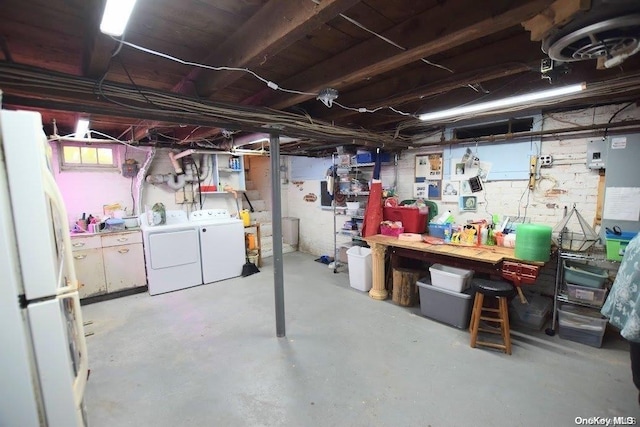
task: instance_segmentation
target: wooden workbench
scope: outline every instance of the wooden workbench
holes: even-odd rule
[[[388,295],[385,285],[385,255],[387,248],[391,248],[392,253],[398,256],[454,266],[473,270],[477,272],[483,272],[495,277],[502,277],[502,261],[513,261],[538,266],[544,265],[545,263],[518,260],[515,256],[515,252],[513,248],[494,246],[469,246],[449,244],[430,244],[422,242],[406,241],[394,237],[382,235],[375,235],[363,239],[370,245],[372,252],[372,288],[369,293],[372,298],[380,300],[386,299]]]

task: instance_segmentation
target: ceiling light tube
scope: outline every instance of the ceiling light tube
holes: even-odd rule
[[[90,123],[88,119],[80,118],[82,119],[78,119],[74,136],[77,139],[84,139],[86,136],[89,130],[89,123]]]
[[[100,27],[102,33],[116,37],[122,36],[126,27],[128,21],[132,13],[136,0],[107,0]]]
[[[492,110],[512,106],[519,105],[534,101],[556,97],[570,94],[582,91],[586,88],[586,83],[583,83],[561,87],[543,91],[509,97],[492,101],[470,105],[428,113],[420,114],[419,119],[423,121],[432,121],[466,114]]]

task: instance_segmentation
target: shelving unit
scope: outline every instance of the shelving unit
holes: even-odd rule
[[[552,320],[551,327],[545,330],[546,334],[552,336],[557,332],[558,310],[560,303],[574,305],[592,309],[595,311],[599,311],[603,304],[594,304],[587,302],[569,298],[566,285],[564,267],[564,261],[568,260],[580,262],[586,264],[590,262],[598,262],[606,260],[606,254],[602,253],[588,252],[578,252],[562,250],[562,235],[558,242],[557,263],[554,291]]]
[[[262,267],[262,261],[261,240],[260,236],[261,232],[260,229],[260,225],[259,221],[244,227],[246,234],[248,229],[255,229],[256,241],[256,248],[258,255],[256,266],[258,267]],[[249,250],[247,242],[246,247],[247,254]]]
[[[360,202],[359,213],[355,214],[349,214],[346,208],[336,206],[334,197],[333,205],[334,225],[334,273],[336,273],[341,263],[338,260],[339,256],[340,246],[337,237],[341,235],[351,237],[351,243],[357,245],[366,246],[366,242],[362,238],[360,232],[364,218],[364,212],[369,194],[369,191],[355,191],[345,190],[339,192],[346,197],[347,202]],[[334,166],[340,175],[349,177],[349,181],[340,181],[342,184],[347,183],[351,187],[351,179],[365,179],[369,183],[373,175],[374,162],[364,163],[352,163],[356,158],[350,158],[350,164],[340,163],[341,157],[334,153],[332,160]],[[350,222],[355,225],[355,228],[349,229],[344,229],[341,223],[339,228],[336,223],[340,218],[344,218],[344,222]],[[393,163],[382,163],[383,166],[393,165],[396,169],[397,175],[397,156],[394,156]]]
[[[214,182],[218,187],[218,191],[211,193],[224,193],[223,189],[225,185],[229,185],[235,190],[243,191],[246,190],[245,176],[244,171],[244,158],[241,156],[234,156],[230,154],[215,154],[214,159],[213,176]],[[231,168],[230,165],[237,165]]]

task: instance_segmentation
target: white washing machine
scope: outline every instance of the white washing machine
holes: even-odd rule
[[[182,289],[203,284],[201,264],[199,231],[196,226],[190,223],[187,214],[180,210],[167,210],[166,215],[166,224],[158,225],[149,225],[146,214],[140,215],[140,220],[142,233],[148,284],[148,289],[150,296]]]
[[[202,272],[202,279],[205,284],[240,276],[246,259],[245,254],[244,228],[242,220],[232,217],[227,209],[207,209],[192,212],[189,218],[192,225],[197,227],[200,239],[200,248]]]

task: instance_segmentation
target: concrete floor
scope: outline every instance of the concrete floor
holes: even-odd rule
[[[272,266],[264,266],[258,274],[152,297],[145,293],[84,306],[85,321],[93,322],[87,329],[91,373],[85,400],[90,427],[172,426],[574,426],[576,417],[640,416],[636,390],[632,383],[626,343],[609,333],[600,349],[525,330],[513,331],[513,356],[488,349],[470,349],[468,332],[421,317],[418,308],[406,308],[369,298],[367,294],[348,287],[348,273],[336,274],[309,254],[293,253],[285,255],[285,297],[287,338],[276,338]]]

